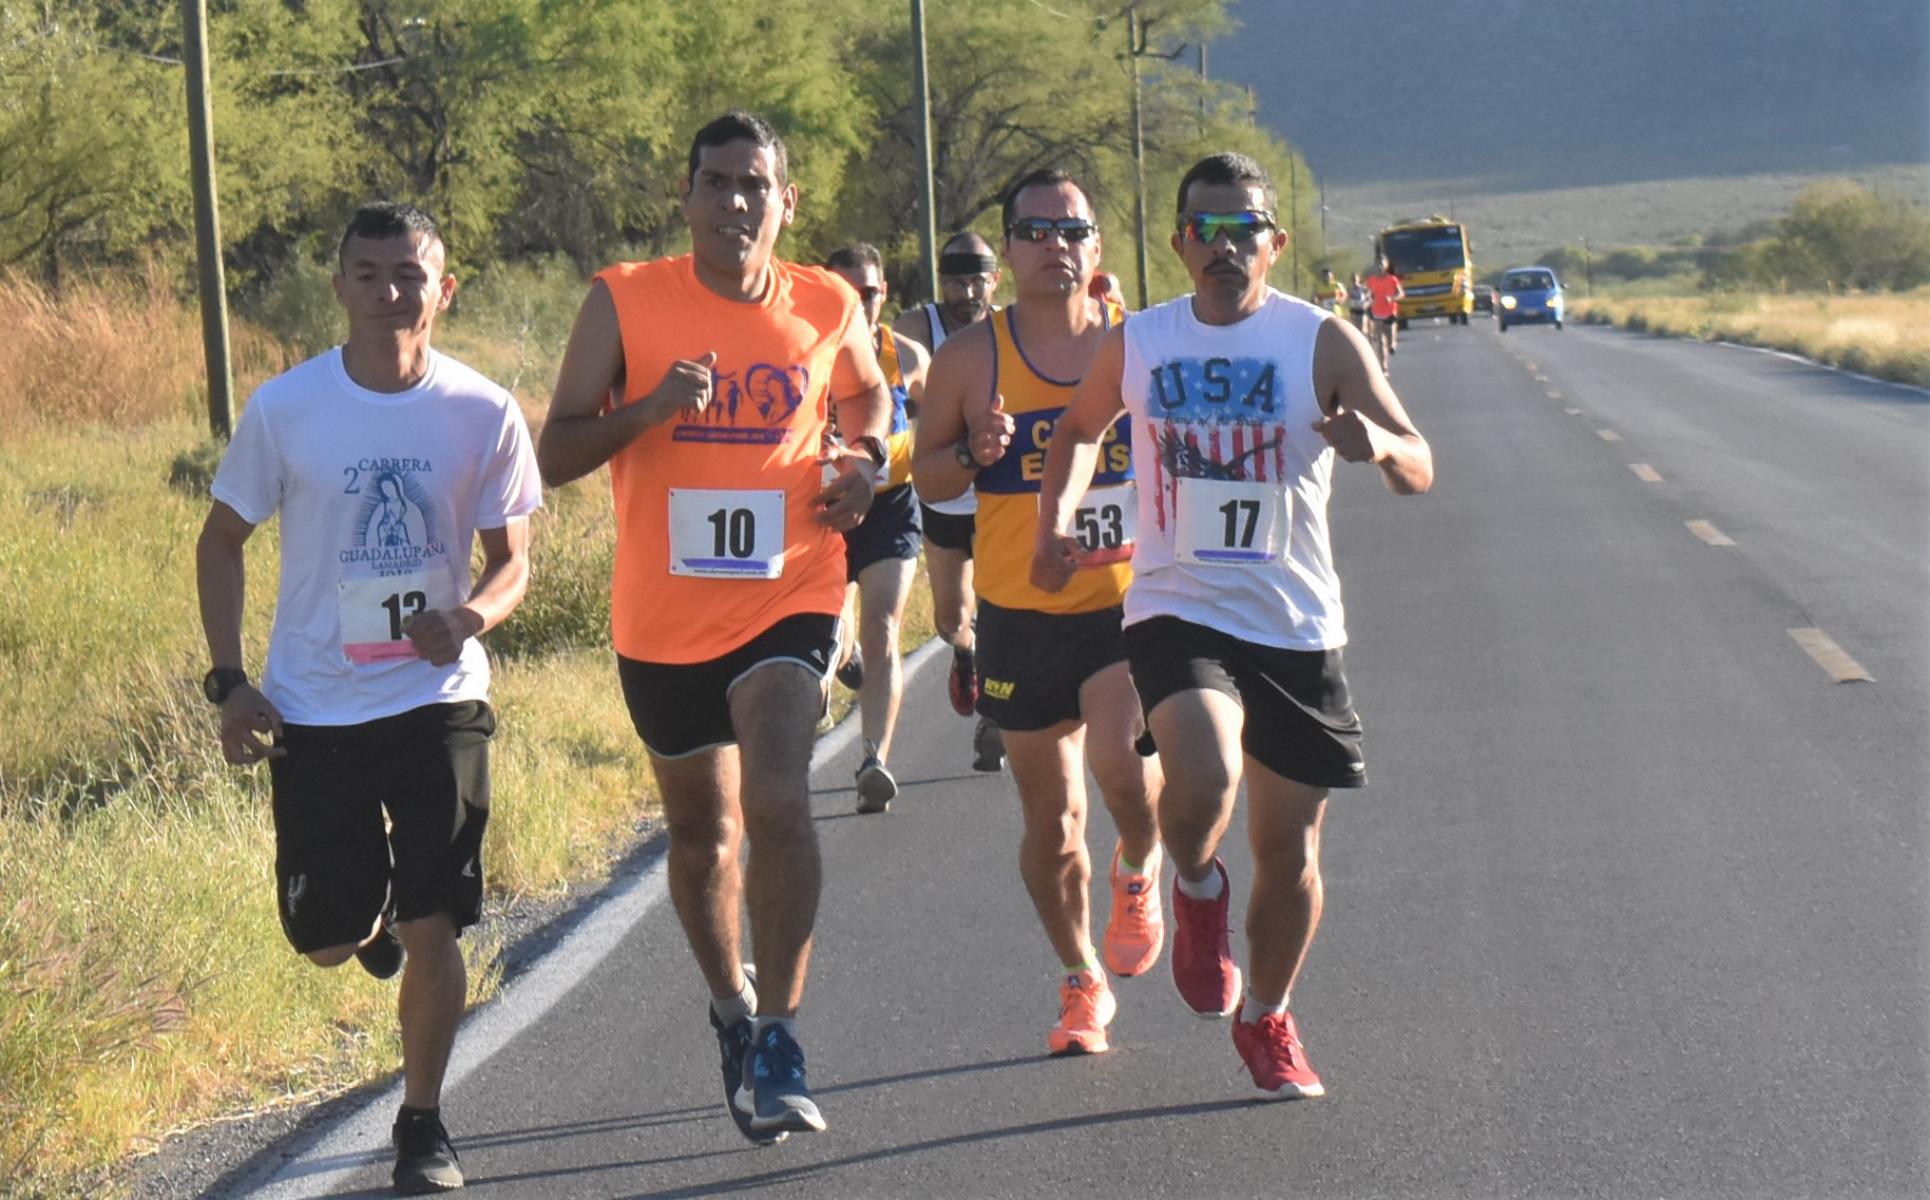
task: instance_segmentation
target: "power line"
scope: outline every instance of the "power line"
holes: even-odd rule
[[[247,74],[264,77],[277,77],[352,73],[385,67],[406,61],[408,56],[400,55],[370,63],[308,68],[290,68],[253,72]],[[100,46],[99,49],[112,53],[176,67],[182,66],[183,62],[179,59],[109,46]]]

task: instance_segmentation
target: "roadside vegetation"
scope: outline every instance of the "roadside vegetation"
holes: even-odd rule
[[[9,351],[0,357],[0,575],[9,585],[0,616],[0,688],[16,713],[0,748],[0,1193],[13,1197],[113,1194],[115,1164],[184,1126],[332,1095],[397,1068],[393,989],[352,968],[319,972],[287,950],[274,915],[266,773],[225,766],[197,682],[206,665],[195,600],[193,552],[217,450],[206,439],[197,315],[173,296],[161,268],[97,280],[70,277],[58,294],[19,275],[0,277],[0,319]],[[605,635],[612,531],[608,482],[598,476],[547,494],[533,534],[535,583],[529,601],[489,639],[501,729],[491,754],[496,798],[485,851],[489,888],[485,923],[464,940],[476,1003],[496,990],[503,914],[599,881],[657,810],[646,763],[616,689]],[[438,345],[508,381],[536,420],[584,281],[563,269],[527,269],[476,282]],[[261,663],[275,588],[277,526],[270,521],[248,547],[248,661]],[[296,349],[245,323],[236,337],[242,392],[296,358]],[[929,594],[920,587],[907,620],[907,648],[930,637]]]
[[[1662,335],[1737,342],[1787,351],[1827,364],[1889,380],[1930,388],[1930,212],[1901,193],[1871,190],[1844,179],[1817,184],[1798,196],[1787,216],[1710,242],[1671,247],[1551,248],[1537,260],[1555,269],[1573,297],[1576,318]]]

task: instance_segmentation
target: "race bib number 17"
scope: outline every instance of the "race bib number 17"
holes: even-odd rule
[[[752,490],[671,488],[669,495],[670,523],[670,573],[677,575],[720,578],[775,579],[782,575],[785,538],[785,493],[780,490]]]
[[[1178,485],[1175,555],[1179,562],[1201,565],[1256,567],[1279,563],[1286,545],[1290,497],[1278,484],[1239,481],[1180,478]]]

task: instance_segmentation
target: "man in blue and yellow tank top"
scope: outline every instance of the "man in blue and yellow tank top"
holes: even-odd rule
[[[879,319],[887,292],[879,250],[863,241],[836,249],[826,258],[825,266],[855,288],[892,400],[887,463],[876,482],[877,493],[862,523],[845,533],[848,587],[857,589],[858,628],[848,664],[866,664],[851,673],[840,667],[839,679],[859,692],[863,749],[855,780],[859,813],[883,813],[900,790],[887,764],[904,687],[899,642],[900,626],[922,542],[920,504],[910,484],[911,419],[922,396],[929,356],[922,346],[881,326]]]
[[[1089,200],[1081,186],[1060,171],[1037,171],[1020,180],[1005,199],[1003,252],[1019,298],[1012,306],[950,337],[934,358],[916,436],[913,472],[921,496],[943,500],[975,484],[979,499],[974,548],[978,596],[979,711],[998,723],[1025,817],[1019,869],[1063,972],[1059,1019],[1046,1038],[1052,1054],[1102,1053],[1116,1004],[1105,974],[1136,975],[1156,962],[1164,937],[1158,885],[1161,863],[1155,812],[1162,779],[1157,759],[1136,751],[1145,726],[1126,666],[1121,604],[1130,577],[1135,503],[1130,437],[1123,424],[1109,435],[1102,466],[1077,516],[1084,554],[1073,581],[1061,591],[1047,592],[1029,581],[1044,458],[1054,424],[1119,310],[1091,291],[1102,248]],[[1087,758],[1121,835],[1110,873],[1113,897],[1102,966],[1091,941],[1084,781]]]

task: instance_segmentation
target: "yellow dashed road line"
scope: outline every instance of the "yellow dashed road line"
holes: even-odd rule
[[[1662,483],[1662,477],[1652,467],[1645,463],[1633,463],[1629,465],[1632,472],[1639,478],[1645,482],[1652,483]]]
[[[1609,442],[1619,442],[1622,440],[1620,435],[1616,431],[1605,429],[1601,429],[1597,431],[1599,437],[1603,440]]]
[[[1836,682],[1873,682],[1873,677],[1822,630],[1815,628],[1797,628],[1786,631]]]
[[[1686,527],[1696,536],[1712,546],[1735,546],[1735,542],[1706,520],[1696,519],[1685,522]]]

